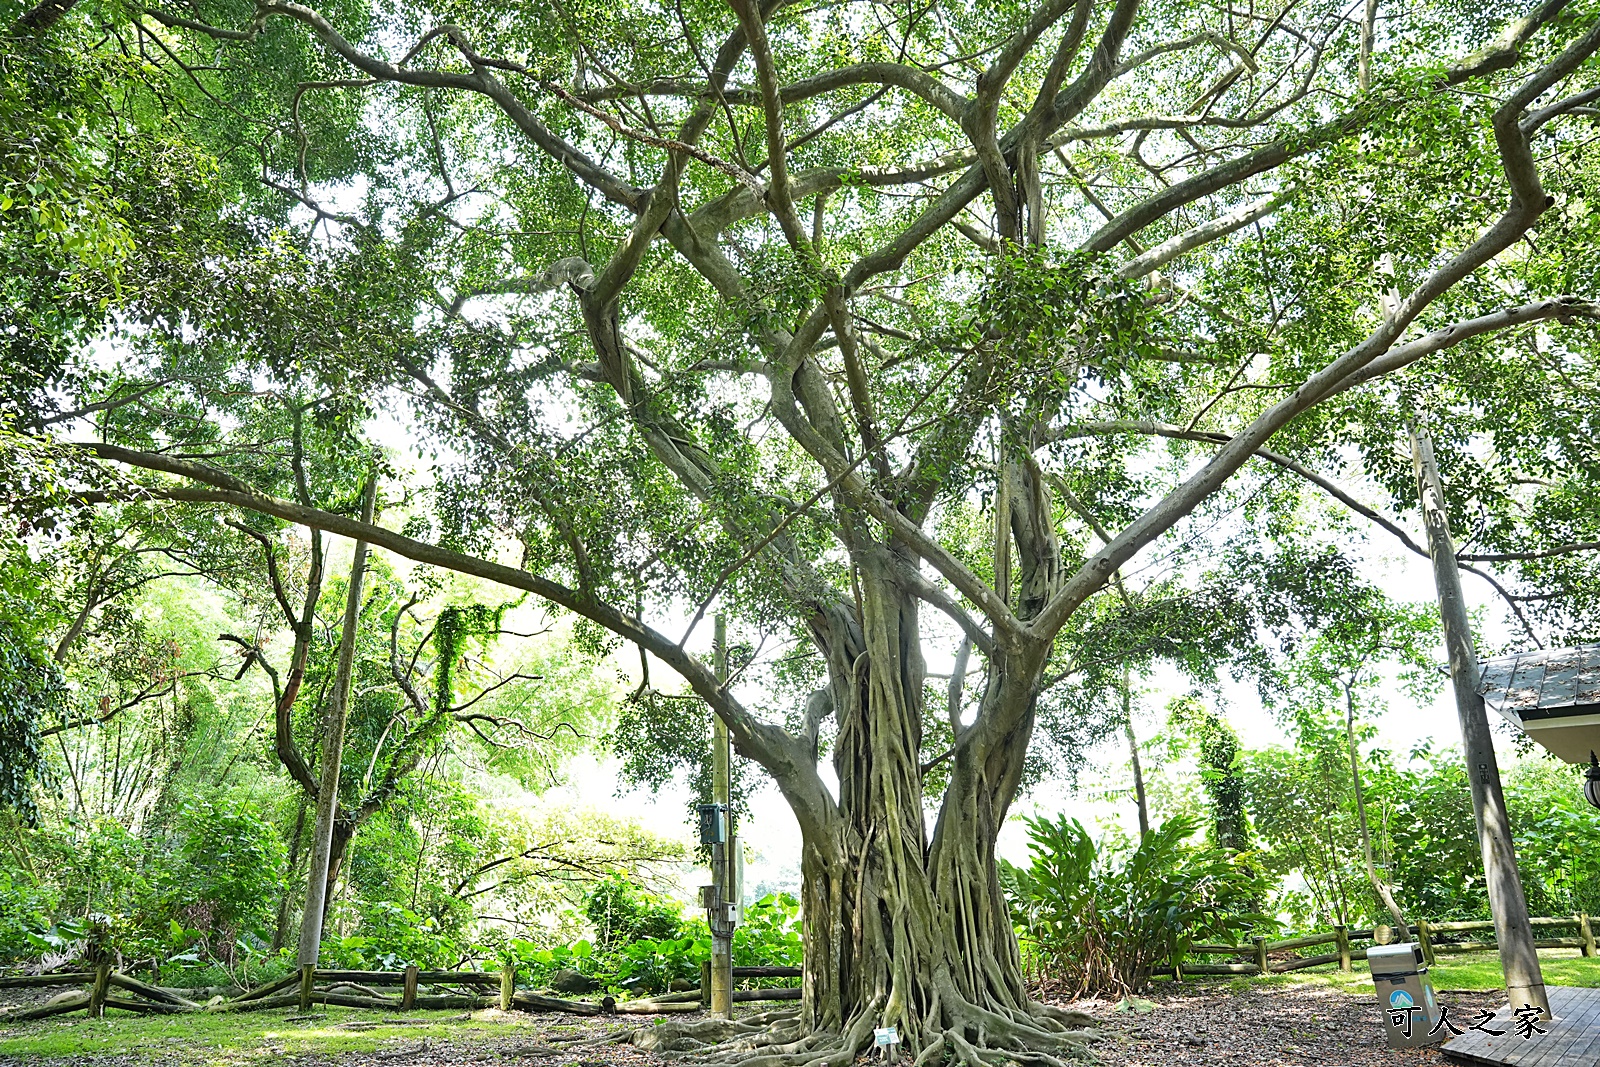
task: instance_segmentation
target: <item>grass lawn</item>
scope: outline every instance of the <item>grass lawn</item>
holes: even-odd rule
[[[1182,984],[1237,989],[1284,987],[1313,983],[1352,993],[1370,993],[1373,988],[1369,970],[1365,961],[1357,961],[1348,975],[1333,966],[1266,977],[1243,976],[1220,979],[1202,977],[1186,978]],[[1430,977],[1436,990],[1489,991],[1503,988],[1503,978],[1497,953],[1489,952],[1457,955],[1439,954],[1438,964],[1430,968]],[[1547,985],[1585,987],[1600,987],[1600,958],[1582,958],[1576,949],[1548,949],[1539,951],[1542,972]],[[1165,991],[1172,989],[1171,979],[1160,979],[1155,987]]]
[[[330,1007],[323,1018],[288,1022],[284,1012],[204,1013],[173,1016],[132,1016],[113,1011],[102,1021],[79,1015],[0,1026],[0,1061],[80,1063],[114,1055],[118,1064],[160,1064],[175,1067],[232,1067],[279,1062],[286,1057],[347,1056],[369,1064],[373,1053],[388,1052],[385,1063],[405,1059],[400,1049],[417,1047],[425,1041],[460,1052],[464,1061],[529,1052],[551,1039],[643,1020],[631,1017],[582,1019],[566,1016],[437,1011],[400,1014]],[[1267,977],[1199,978],[1184,981],[1180,989],[1237,991],[1314,986],[1370,997],[1373,985],[1365,962],[1358,962],[1348,975],[1330,967]],[[1430,971],[1436,990],[1493,991],[1503,986],[1497,957],[1491,952],[1444,958]],[[1540,953],[1545,980],[1552,985],[1600,987],[1600,959],[1580,959],[1575,950],[1545,950]],[[1154,992],[1177,992],[1170,980],[1157,980]]]
[[[288,1056],[372,1053],[425,1039],[465,1050],[477,1047],[532,1044],[547,1038],[581,1031],[563,1017],[477,1012],[467,1019],[461,1011],[414,1011],[403,1014],[334,1007],[327,1010],[325,1018],[303,1021],[287,1021],[284,1012],[205,1013],[165,1016],[134,1016],[112,1010],[104,1020],[93,1020],[79,1014],[0,1027],[0,1058],[49,1059],[82,1062],[85,1058],[114,1055],[130,1060],[192,1067],[272,1062]]]

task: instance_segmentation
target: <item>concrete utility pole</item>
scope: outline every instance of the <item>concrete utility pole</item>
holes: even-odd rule
[[[731,756],[728,730],[721,717],[714,714],[712,748],[713,772],[713,799],[725,821],[724,842],[711,845],[711,859],[715,901],[709,921],[712,935],[711,982],[711,1012],[726,1019],[732,1017],[732,968],[731,949],[735,923],[729,905],[738,905],[733,896],[732,859],[736,843],[732,830],[731,807]],[[725,618],[719,614],[715,620],[714,653],[718,682],[725,687],[729,678]]]
[[[356,541],[340,638],[335,678],[322,740],[321,770],[306,899],[297,954],[301,975],[299,1010],[303,1012],[310,1010],[315,968],[320,951],[334,823],[337,816],[340,771],[367,550],[366,541]],[[362,522],[370,524],[373,518],[376,484],[375,474],[367,482],[362,503]]]
[[[1516,862],[1503,790],[1483,699],[1478,690],[1480,674],[1447,515],[1444,492],[1430,439],[1414,427],[1410,427],[1412,454],[1435,579],[1484,866],[1486,884],[1508,996],[1513,1007],[1537,1005],[1549,1019],[1550,1010]]]

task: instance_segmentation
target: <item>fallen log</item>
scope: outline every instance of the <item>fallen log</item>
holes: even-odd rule
[[[602,1010],[600,1005],[591,1002],[577,1001],[548,997],[532,993],[518,992],[513,995],[512,1002],[514,1007],[529,1011],[554,1012],[566,1012],[584,1015],[600,1015]]]
[[[0,1020],[7,1021],[38,1019],[85,1009],[89,1006],[90,995],[87,991],[75,994],[70,994],[43,1005],[9,1012],[0,1013]]]
[[[108,995],[103,999],[104,1006],[140,1014],[182,1014],[199,1010],[198,1006],[186,1007],[170,1003],[131,999]]]
[[[62,985],[80,985],[92,982],[95,975],[91,972],[72,972],[68,973],[11,976],[0,978],[0,988],[32,988]]]
[[[238,1011],[243,1012],[295,1006],[300,1002],[298,992],[289,994],[261,995],[251,999],[240,998],[207,1006],[204,1010],[216,1012]],[[294,984],[298,985],[299,977],[297,974],[294,978]]]
[[[693,1001],[656,999],[614,1002],[613,1010],[617,1013],[624,1014],[658,1014],[701,1011],[698,995]]]
[[[731,995],[732,1003],[747,1002],[801,1000],[803,995],[802,987],[777,987],[775,988],[744,990],[732,990]]]
[[[194,1010],[200,1007],[198,1003],[165,989],[143,983],[124,974],[113,972],[109,977],[109,984],[140,995],[152,1001],[186,1010]]]
[[[293,972],[276,981],[249,991],[232,1000],[231,1003],[241,1003],[259,999],[290,987],[298,987],[300,980],[299,972]]]
[[[434,1009],[463,1008],[476,1009],[494,1006],[497,1002],[497,998],[464,994],[440,994],[436,995],[419,995],[415,998],[414,1007],[420,1009]]]

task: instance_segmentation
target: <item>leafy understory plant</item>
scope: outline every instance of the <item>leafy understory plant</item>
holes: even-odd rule
[[[1152,967],[1181,957],[1198,940],[1236,943],[1245,932],[1273,925],[1273,921],[1256,910],[1266,888],[1244,852],[1231,855],[1212,847],[1190,845],[1200,825],[1188,816],[1176,816],[1150,832],[1134,847],[1120,847],[1105,840],[1097,845],[1078,821],[1061,816],[1028,820],[1033,860],[1026,869],[1001,861],[1001,875],[1032,979],[1075,996],[1100,993],[1125,995],[1145,987]]]

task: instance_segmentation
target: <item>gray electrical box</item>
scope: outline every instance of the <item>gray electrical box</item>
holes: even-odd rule
[[[723,805],[713,803],[698,805],[700,840],[702,845],[724,844],[727,839],[727,808]]]
[[[1384,1022],[1388,1047],[1396,1048],[1435,1045],[1450,1036],[1449,1028],[1440,1025],[1440,1013],[1420,944],[1414,942],[1370,947],[1367,956]]]

